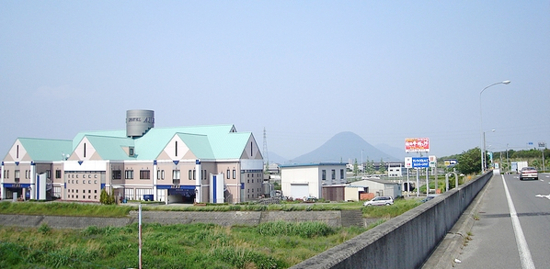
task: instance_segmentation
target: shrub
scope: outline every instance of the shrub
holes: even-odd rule
[[[48,226],[48,224],[44,223],[38,228],[38,231],[44,235],[49,233],[51,231],[51,227]]]
[[[105,188],[103,188],[100,195],[100,203],[110,205],[110,204],[114,204],[116,201],[115,196],[114,198],[114,193],[108,194]]]

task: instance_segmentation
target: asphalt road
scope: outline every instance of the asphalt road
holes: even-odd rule
[[[520,181],[517,175],[495,175],[490,181],[486,191],[480,203],[476,217],[480,219],[474,222],[470,235],[471,239],[463,249],[454,268],[550,268],[550,174],[539,174],[539,180],[528,180]]]

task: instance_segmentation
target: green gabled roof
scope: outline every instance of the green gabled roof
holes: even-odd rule
[[[113,137],[90,135],[84,136],[88,139],[96,151],[103,160],[126,160],[137,159],[134,157],[130,157],[123,149],[123,147],[127,147],[134,146],[134,141],[130,138]]]
[[[126,135],[126,130],[117,130],[115,131],[96,131],[82,132],[78,133],[73,139],[72,148],[73,152],[85,136],[93,136],[91,135],[109,137],[127,138]]]
[[[70,140],[38,139],[40,138],[18,138],[18,139],[25,149],[33,161],[60,161],[64,158],[63,154],[70,154],[72,151],[72,141]]]
[[[212,125],[210,126],[192,126],[188,127],[154,128],[150,129],[144,136],[132,139],[126,137],[126,130],[83,132],[78,134],[73,141],[73,149],[79,144],[83,137],[97,137],[95,141],[90,140],[98,152],[101,150],[100,155],[103,159],[112,159],[123,160],[128,159],[147,160],[151,160],[156,159],[161,152],[175,135],[178,135],[197,157],[203,159],[239,159],[252,133],[243,133],[231,132],[235,129],[233,125]],[[127,157],[118,143],[122,143],[134,142],[136,157]],[[122,151],[125,156],[124,159],[118,154]],[[109,158],[105,156],[118,157],[116,158]],[[103,146],[98,143],[105,143]],[[112,140],[104,139],[108,137]],[[105,137],[100,140],[99,137]]]
[[[216,159],[240,159],[241,156],[251,135],[251,133],[229,133],[224,135],[215,135],[209,136],[211,143]]]
[[[177,134],[195,155],[198,159],[215,159],[215,156],[208,138],[206,135],[202,135],[183,133],[179,133]]]

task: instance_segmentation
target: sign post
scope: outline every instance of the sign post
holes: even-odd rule
[[[412,168],[412,157],[405,157],[405,167],[407,170],[407,197],[410,197],[410,187],[409,172],[409,168]]]
[[[430,147],[429,138],[405,138],[405,150],[407,153],[414,152],[420,153],[423,152],[429,152]],[[427,180],[426,185],[427,193],[429,192],[428,175],[429,160],[428,157],[412,157],[411,162],[412,168],[415,168],[417,173],[416,178],[417,176],[416,190],[417,188],[417,198],[419,195],[419,168],[426,168],[426,172]],[[406,161],[407,163],[407,158]]]

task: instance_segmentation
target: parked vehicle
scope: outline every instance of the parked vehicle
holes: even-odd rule
[[[519,174],[519,178],[520,180],[529,179],[533,179],[538,180],[538,174],[537,170],[533,167],[524,167],[520,170]]]
[[[394,201],[392,197],[390,196],[378,196],[369,201],[364,202],[363,206],[378,206],[387,205],[385,206],[393,205]]]

